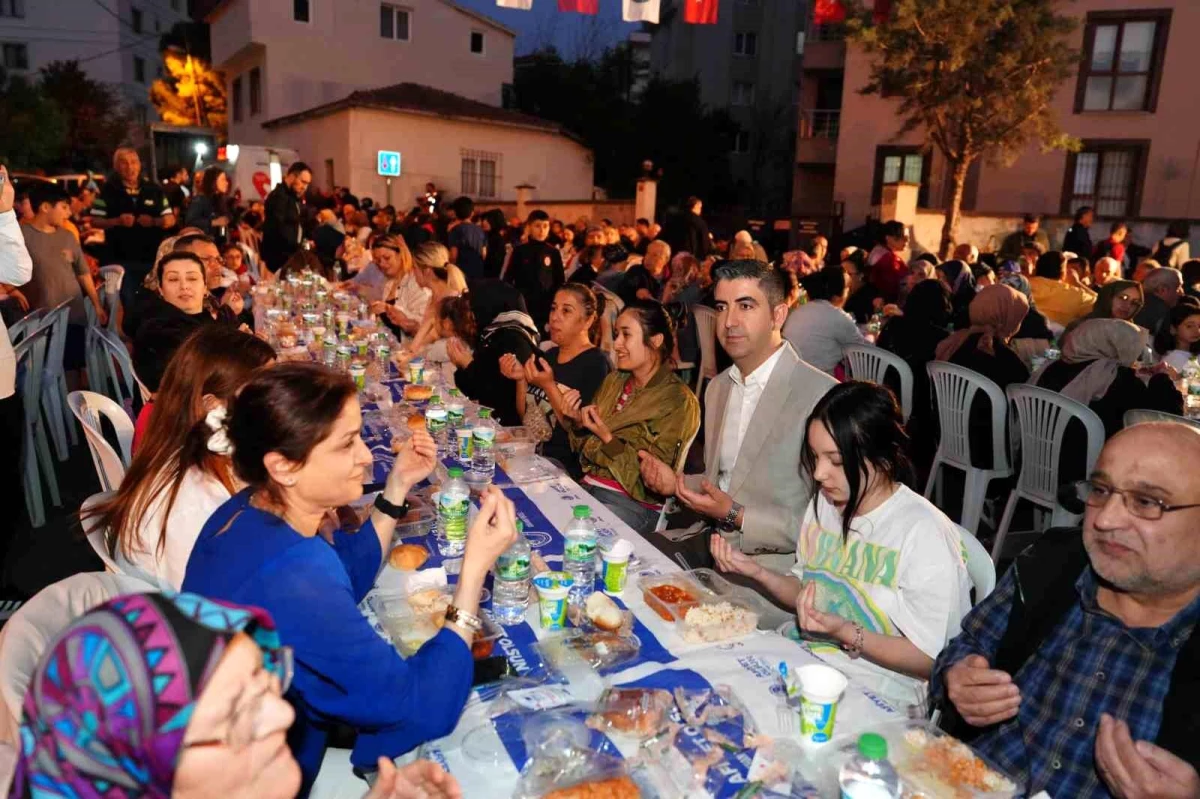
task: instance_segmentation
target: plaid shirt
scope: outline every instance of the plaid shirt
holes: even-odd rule
[[[1017,716],[982,733],[972,744],[983,755],[1025,783],[1030,796],[1042,789],[1057,798],[1110,797],[1109,791],[1094,767],[1095,738],[1102,712],[1128,722],[1134,740],[1156,740],[1161,721],[1161,709],[1180,647],[1188,640],[1200,616],[1200,598],[1159,628],[1129,628],[1098,606],[1096,577],[1088,567],[1075,583],[1080,599],[1013,677],[1023,696]],[[944,671],[971,653],[993,659],[1007,627],[1015,590],[1014,570],[1010,569],[993,592],[964,619],[962,632],[943,649],[934,667],[930,694],[937,700],[944,699]]]

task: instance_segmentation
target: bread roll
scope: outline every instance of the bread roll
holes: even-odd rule
[[[609,596],[597,591],[592,593],[587,599],[585,607],[588,619],[599,628],[606,631],[616,631],[622,626],[624,618],[621,610]]]
[[[405,571],[413,571],[419,569],[429,557],[429,551],[419,544],[401,544],[393,548],[389,556],[389,563],[394,568]]]
[[[430,399],[433,393],[433,387],[428,385],[412,384],[404,385],[403,393],[404,399],[415,401],[426,401]]]
[[[417,413],[413,413],[408,417],[407,424],[409,430],[414,432],[426,430],[426,422],[424,416]]]

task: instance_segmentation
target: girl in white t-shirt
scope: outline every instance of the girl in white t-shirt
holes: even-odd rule
[[[1180,302],[1171,312],[1168,325],[1164,325],[1154,340],[1154,348],[1159,353],[1161,362],[1168,364],[1181,374],[1192,357],[1195,357],[1194,348],[1200,340],[1200,307]]]
[[[224,409],[256,369],[274,360],[274,350],[262,340],[225,325],[205,325],[187,338],[171,356],[154,400],[149,424],[119,489],[109,499],[88,510],[83,523],[104,531],[106,549],[122,573],[142,579],[164,590],[179,591],[196,538],[210,514],[240,488],[232,472],[229,451],[220,437],[211,433]]]
[[[804,517],[798,540],[797,562],[789,576],[768,571],[715,534],[710,544],[719,569],[739,573],[758,581],[780,601],[797,607],[798,625],[809,649],[851,678],[901,707],[914,703],[923,694],[934,660],[945,644],[959,632],[961,620],[970,609],[970,584],[958,529],[940,510],[901,483],[909,469],[905,449],[907,442],[900,412],[890,391],[874,384],[855,381],[834,386],[817,404],[809,418],[801,459],[803,469],[816,491]]]

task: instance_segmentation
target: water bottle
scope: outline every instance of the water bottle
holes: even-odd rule
[[[575,579],[570,595],[570,604],[583,604],[594,590],[596,566],[597,534],[591,520],[590,508],[585,505],[576,505],[573,510],[573,518],[564,532],[565,541],[564,550],[564,570]]]
[[[453,437],[457,428],[463,426],[465,417],[465,404],[460,391],[456,388],[451,388],[448,393],[448,397],[445,405],[447,413],[447,423],[449,436]]]
[[[447,411],[439,402],[435,403],[431,399],[425,412],[426,427],[429,433],[435,440],[439,457],[443,457],[448,453],[447,436]]]
[[[529,592],[531,584],[531,548],[523,533],[523,523],[518,519],[516,526],[518,535],[516,541],[496,560],[493,587],[493,615],[500,624],[506,626],[518,624],[524,621],[529,600]]]
[[[490,409],[480,409],[478,420],[472,430],[473,450],[471,470],[475,474],[488,480],[493,478],[495,470],[495,456],[494,449],[496,432],[494,424],[490,418],[491,414]]]
[[[470,490],[463,477],[463,470],[459,467],[449,467],[448,472],[449,479],[442,487],[438,498],[437,515],[437,540],[439,553],[445,556],[461,556],[465,550],[468,520]]]
[[[1196,356],[1192,356],[1184,367],[1182,376],[1187,388],[1186,394],[1191,396],[1200,395],[1200,364]]]
[[[888,760],[887,741],[876,733],[866,733],[859,737],[856,753],[840,769],[839,776],[840,796],[844,799],[898,799],[901,794],[901,784],[898,774]]]

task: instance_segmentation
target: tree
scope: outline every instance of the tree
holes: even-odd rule
[[[0,67],[0,107],[3,111],[3,120],[0,126],[0,161],[14,171],[40,169],[56,162],[63,153],[67,126],[65,118],[57,104],[23,76],[9,76]]]
[[[162,53],[166,76],[155,80],[150,89],[150,99],[163,121],[173,125],[208,127],[223,131],[226,127],[227,119],[224,79],[222,74],[212,69],[208,63],[177,48],[169,48]]]
[[[40,86],[44,95],[55,103],[65,118],[65,138],[61,166],[73,170],[106,169],[113,151],[127,140],[132,119],[118,93],[112,86],[91,79],[79,66],[78,61],[56,61],[48,64],[40,70]]]
[[[1008,165],[1032,142],[1045,149],[1077,149],[1078,142],[1064,134],[1050,105],[1059,86],[1073,73],[1080,55],[1066,46],[1066,38],[1076,27],[1077,19],[1058,13],[1059,0],[893,0],[890,18],[875,25],[870,14],[859,11],[848,20],[849,37],[873,55],[869,82],[860,92],[900,98],[899,114],[903,121],[899,133],[922,130],[928,147],[936,147],[948,164],[952,185],[939,251],[946,258],[955,240],[966,178],[970,165],[982,157],[995,164]]]

